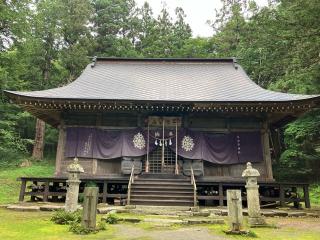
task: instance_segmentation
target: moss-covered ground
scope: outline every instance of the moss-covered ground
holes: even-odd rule
[[[132,240],[136,239],[143,240],[159,240],[164,239],[187,240],[198,239],[196,240],[213,239],[244,239],[283,240],[318,240],[320,235],[320,224],[317,219],[307,218],[267,218],[268,222],[277,228],[272,227],[268,228],[253,228],[249,230],[256,234],[256,237],[244,236],[235,236],[225,235],[224,230],[227,230],[228,225],[191,225],[187,226],[181,225],[174,225],[170,226],[160,223],[146,223],[142,222],[136,224],[122,223],[111,225],[107,225],[107,229],[96,234],[85,235],[81,236],[75,235],[68,231],[68,226],[55,224],[50,221],[51,212],[17,212],[0,208],[0,240],[34,240],[38,239],[55,240],[90,239],[95,239]],[[129,217],[130,215],[127,214],[123,216]]]

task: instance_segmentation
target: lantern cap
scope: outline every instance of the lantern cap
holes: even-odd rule
[[[243,171],[242,176],[243,177],[256,177],[260,176],[260,174],[258,170],[252,167],[252,166],[251,162],[247,162],[247,168]]]
[[[83,173],[84,171],[83,167],[79,164],[79,161],[77,157],[75,157],[73,163],[72,163],[67,167],[67,171],[71,173]]]

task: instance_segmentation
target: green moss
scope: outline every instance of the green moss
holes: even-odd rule
[[[93,235],[83,236],[79,236],[69,232],[69,226],[65,225],[60,225],[52,223],[50,220],[52,213],[48,212],[18,212],[0,209],[0,239],[20,240],[27,239],[31,240],[35,239],[58,240],[68,240],[89,239],[87,240],[96,239],[113,239],[115,231],[112,226],[108,226],[106,230]]]
[[[178,225],[166,226],[160,226],[155,223],[145,223],[143,222],[135,224],[129,223],[120,223],[116,225],[107,225],[106,230],[90,235],[76,235],[68,231],[69,227],[66,225],[57,225],[50,221],[53,214],[52,212],[16,212],[0,208],[0,239],[21,240],[27,239],[30,240],[38,239],[55,240],[71,240],[80,239],[89,240],[93,239],[100,240],[104,239],[121,240],[132,240],[137,239],[144,240],[157,239],[152,236],[161,236],[162,232],[172,231],[172,234],[183,234],[184,231],[175,231],[182,228],[186,229],[193,226]],[[320,229],[319,225],[316,219],[298,218],[300,219],[276,218],[268,218],[268,223],[280,225],[280,229],[266,228],[257,228],[251,229],[246,227],[245,229],[253,231],[258,237],[250,236],[234,236],[226,235],[223,231],[228,229],[227,224],[207,225],[201,225],[196,228],[207,228],[212,235],[224,239],[235,239],[248,240],[252,239],[275,240],[315,240],[319,239]],[[133,234],[128,236],[127,229],[130,229],[130,232],[138,232],[138,235]],[[98,215],[98,223],[102,215]],[[155,235],[150,231],[157,231]]]

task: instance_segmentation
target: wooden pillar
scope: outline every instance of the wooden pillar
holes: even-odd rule
[[[66,138],[66,133],[64,123],[62,119],[59,128],[59,133],[57,149],[56,158],[56,164],[55,175],[59,175],[61,172],[61,162],[63,161],[64,157],[65,144]]]
[[[21,185],[19,197],[19,201],[21,202],[25,201],[24,200],[26,185],[26,181],[25,179],[21,179]]]
[[[49,180],[46,180],[45,183],[45,187],[43,195],[43,201],[46,202],[48,201],[49,189]]]
[[[271,157],[269,139],[269,129],[267,121],[263,123],[263,127],[261,132],[263,149],[263,154],[265,166],[266,175],[266,179],[269,180],[273,180],[272,162]]]
[[[95,175],[96,175],[97,171],[98,160],[96,159],[92,159],[92,174]]]
[[[280,184],[279,188],[280,194],[279,192],[280,196],[280,205],[281,207],[285,207],[286,206],[285,201],[285,190],[283,185],[281,184]]]
[[[107,202],[107,193],[108,195],[107,190],[108,183],[109,182],[105,181],[103,183],[103,193],[102,202],[105,203]]]
[[[224,199],[223,191],[223,187],[222,183],[219,183],[219,191],[218,189],[219,193],[219,206],[224,206],[224,204],[223,197]]]

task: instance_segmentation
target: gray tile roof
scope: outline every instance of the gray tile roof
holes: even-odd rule
[[[236,68],[232,59],[228,60],[193,60],[189,59],[183,60],[136,60],[98,59],[94,67],[88,65],[83,72],[80,77],[73,82],[63,87],[40,91],[26,92],[21,92],[7,91],[11,94],[35,98],[69,99],[98,100],[169,101],[186,102],[270,102],[276,102],[302,100],[317,97],[314,95],[306,95],[290,94],[271,91],[261,88],[249,78],[240,65]]]

